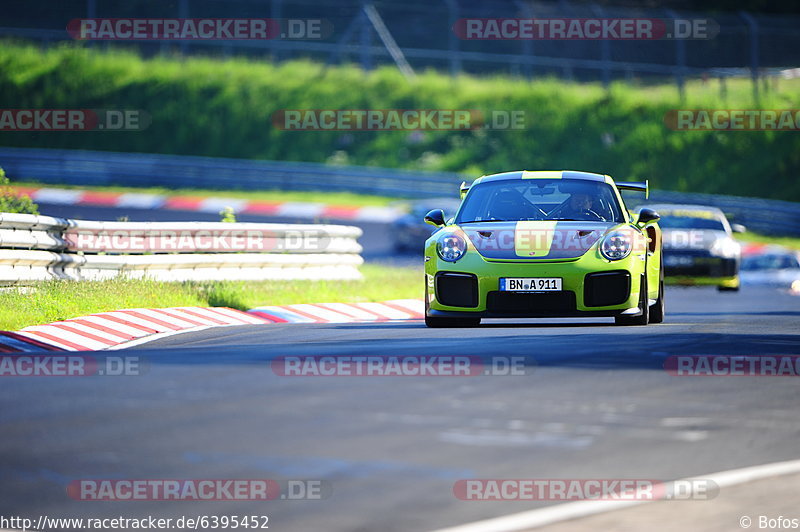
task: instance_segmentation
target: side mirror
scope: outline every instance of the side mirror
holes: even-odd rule
[[[739,224],[733,223],[735,224],[731,224],[731,230],[735,233],[743,233],[747,230],[745,226],[741,224]]]
[[[429,224],[437,227],[441,227],[445,225],[444,213],[442,209],[434,209],[425,214],[424,221]]]
[[[660,215],[652,209],[648,208],[642,208],[639,213],[638,218],[636,223],[644,225],[654,222],[660,219]]]

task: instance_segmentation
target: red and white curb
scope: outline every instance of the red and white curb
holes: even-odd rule
[[[265,306],[252,309],[248,312],[267,320],[278,323],[339,323],[400,320],[419,320],[424,318],[424,305],[422,300],[410,299],[402,299],[377,303],[373,302],[359,303],[298,304],[283,306]]]
[[[86,351],[112,349],[130,345],[143,339],[149,339],[171,333],[214,327],[267,323],[263,319],[245,312],[223,307],[206,308],[198,307],[180,307],[161,309],[131,309],[100,313],[42,325],[31,326],[15,332],[0,332],[0,352],[27,352],[44,350],[73,351]]]
[[[32,352],[45,350],[66,351],[93,351],[125,348],[179,333],[196,331],[214,327],[277,323],[339,323],[422,319],[424,314],[423,302],[419,300],[394,300],[380,303],[355,303],[299,304],[283,306],[264,306],[244,312],[224,307],[184,307],[153,309],[131,309],[100,313],[42,325],[31,326],[15,332],[0,331],[0,353]]]
[[[391,207],[335,205],[307,202],[286,202],[252,201],[230,198],[179,196],[137,193],[123,193],[52,188],[11,187],[19,195],[28,195],[34,202],[67,205],[82,205],[123,208],[180,210],[185,211],[218,213],[226,207],[230,207],[238,214],[315,219],[320,218],[342,220],[391,222],[400,216],[403,212]]]

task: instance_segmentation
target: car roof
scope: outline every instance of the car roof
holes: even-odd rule
[[[611,179],[609,176],[600,174],[579,171],[565,170],[559,170],[557,171],[514,171],[482,176],[474,181],[472,185],[480,183],[498,181],[524,179],[559,179],[582,180],[601,182],[606,182]]]

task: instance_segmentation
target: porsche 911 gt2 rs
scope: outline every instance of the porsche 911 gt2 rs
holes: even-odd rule
[[[571,171],[516,171],[480,177],[469,186],[462,184],[462,202],[455,216],[446,221],[442,210],[432,210],[425,217],[426,222],[439,228],[426,242],[424,255],[426,324],[430,327],[478,326],[482,318],[567,317],[613,317],[618,325],[640,325],[662,322],[665,317],[661,239],[657,212],[644,208],[634,217],[626,209],[619,189],[647,192],[647,182],[617,183],[608,175]]]

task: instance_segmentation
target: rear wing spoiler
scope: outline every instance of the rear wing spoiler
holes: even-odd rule
[[[460,196],[461,199],[463,199],[470,188],[472,184],[468,184],[464,181],[463,180],[459,188]]]
[[[637,191],[645,193],[645,199],[649,198],[649,180],[646,180],[642,182],[616,182],[617,188],[621,190],[630,190]]]

